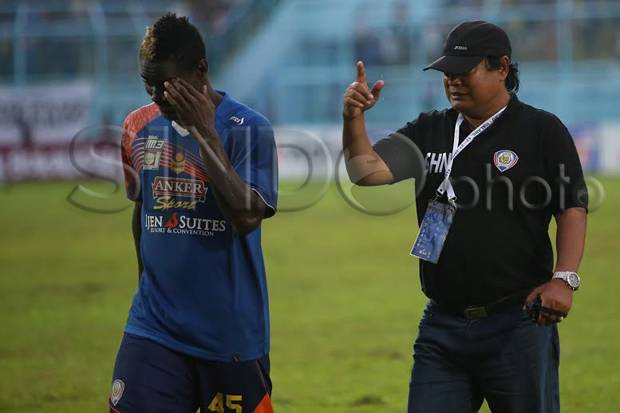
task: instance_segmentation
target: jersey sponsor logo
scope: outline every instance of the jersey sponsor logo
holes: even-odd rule
[[[113,406],[116,406],[122,397],[124,392],[125,387],[125,383],[121,379],[117,379],[113,381],[111,391],[110,400]]]
[[[145,143],[145,148],[143,170],[155,170],[159,169],[161,157],[161,153],[164,145],[164,140],[160,140],[155,136],[149,136]]]
[[[493,159],[494,163],[498,170],[502,173],[514,167],[517,163],[519,159],[518,155],[514,152],[510,150],[500,150],[495,153]]]
[[[163,148],[164,144],[164,140],[160,140],[157,136],[149,136],[146,141],[145,145],[145,149],[150,150],[160,150]]]
[[[225,232],[227,227],[227,222],[224,220],[217,220],[187,216],[173,211],[167,219],[162,215],[154,215],[146,214],[144,225],[145,230],[151,233],[157,233],[173,235],[190,235],[207,237],[211,237],[218,233]]]
[[[174,212],[176,213],[172,213],[170,217],[166,222],[164,225],[164,228],[171,228],[169,229],[175,228],[178,226],[179,222],[178,217],[178,213]]]
[[[155,203],[154,210],[166,210],[176,208],[195,210],[198,202],[205,202],[208,189],[204,181],[195,179],[174,178],[168,177],[156,176],[152,183],[152,192]]]
[[[169,164],[170,169],[177,174],[184,172],[186,163],[184,149],[178,149],[173,155],[171,160]]]
[[[170,195],[195,198],[200,201],[204,202],[208,190],[204,182],[204,181],[194,179],[174,178],[156,176],[152,184],[153,196],[159,196]]]
[[[198,201],[196,200],[180,200],[172,196],[163,196],[155,198],[156,205],[152,209],[157,210],[165,211],[171,209],[184,209],[192,211],[196,209]]]
[[[155,170],[159,169],[161,154],[161,152],[157,151],[145,151],[143,169],[146,170]]]
[[[237,124],[237,126],[240,126],[244,124],[245,118],[241,118],[234,116],[233,116],[229,119],[231,120]]]
[[[426,160],[428,168],[429,173],[444,173],[446,166],[448,162],[452,157],[452,153],[430,153],[430,152],[426,154]]]

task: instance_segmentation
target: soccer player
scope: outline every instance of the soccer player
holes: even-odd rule
[[[493,412],[559,412],[559,342],[557,324],[569,313],[580,279],[577,273],[584,249],[586,224],[587,192],[578,154],[568,130],[555,115],[522,103],[516,96],[519,84],[517,67],[512,61],[509,37],[501,28],[486,22],[465,22],[451,30],[441,56],[427,68],[443,72],[443,85],[451,108],[422,114],[393,135],[371,146],[365,129],[364,112],[376,104],[385,82],[378,81],[369,89],[363,64],[358,62],[358,77],[345,92],[343,144],[350,178],[361,185],[391,184],[417,175],[416,147],[426,156],[428,173],[417,198],[419,231],[411,254],[420,258],[421,287],[430,300],[423,314],[414,348],[414,361],[409,397],[409,412],[477,412],[485,398]],[[552,216],[557,220],[557,260],[553,269],[553,252],[548,232]],[[538,300],[542,308],[535,324],[521,308]]]
[[[222,91],[215,90],[210,83],[204,42],[197,29],[185,18],[167,13],[147,29],[139,52],[141,76],[153,102],[134,111],[125,119],[122,149],[127,194],[134,202],[133,227],[139,270],[139,287],[133,301],[114,368],[112,389],[109,401],[110,411],[118,413],[171,412],[272,412],[269,367],[269,321],[267,287],[261,244],[261,221],[277,212],[277,164],[273,130],[266,118]]]

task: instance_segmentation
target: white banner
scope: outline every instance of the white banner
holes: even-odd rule
[[[75,180],[87,178],[95,178],[122,181],[122,167],[119,148],[115,144],[94,143],[75,145],[65,144],[43,145],[24,147],[14,146],[0,147],[0,182],[11,183],[32,180]]]
[[[69,142],[77,132],[87,125],[89,112],[93,103],[93,85],[88,82],[76,82],[68,84],[61,84],[23,87],[11,86],[0,86],[0,145],[13,144],[29,144],[64,143]]]

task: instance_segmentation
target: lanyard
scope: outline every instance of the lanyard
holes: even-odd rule
[[[447,192],[447,196],[450,203],[454,205],[457,198],[450,180],[450,176],[454,160],[474,139],[492,125],[508,106],[505,106],[479,126],[473,131],[459,144],[460,134],[460,127],[464,119],[463,115],[459,113],[455,127],[452,153],[447,160],[444,179],[437,189],[437,195],[440,196]]]

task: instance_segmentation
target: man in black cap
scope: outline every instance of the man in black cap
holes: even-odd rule
[[[410,386],[409,412],[475,412],[485,398],[493,412],[559,412],[559,346],[557,323],[567,316],[580,281],[577,271],[583,254],[586,227],[587,191],[575,146],[566,127],[552,114],[520,102],[516,96],[519,84],[517,66],[511,62],[511,45],[504,30],[484,21],[462,23],[450,32],[441,57],[426,68],[442,71],[445,90],[451,109],[423,113],[390,136],[371,146],[365,128],[364,112],[375,105],[384,86],[383,80],[368,88],[363,62],[357,64],[357,78],[345,92],[343,116],[343,146],[348,174],[354,183],[365,186],[390,184],[425,173],[425,179],[416,179],[417,211],[420,227],[410,255],[420,258],[421,287],[429,299],[414,347],[414,364]],[[551,216],[557,221],[557,257],[555,264],[548,232]],[[415,161],[426,158],[425,165]]]

